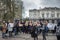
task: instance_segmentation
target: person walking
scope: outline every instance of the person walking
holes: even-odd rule
[[[7,27],[5,21],[3,21],[2,26],[2,38],[5,38],[6,37],[6,33]]]
[[[25,28],[24,26],[25,32],[26,33],[28,33],[28,21],[25,22]]]
[[[14,24],[14,34],[15,36],[18,35],[19,27],[19,21],[17,19]]]
[[[40,22],[37,22],[37,23],[38,35],[40,34],[42,30],[40,29],[42,28]]]
[[[42,35],[43,33],[43,40],[46,40],[46,35],[48,31],[49,30],[47,26],[48,22],[46,21],[44,21],[43,30]]]
[[[33,26],[32,22],[29,22],[28,25],[28,31],[30,35],[31,33],[31,29],[32,31]]]
[[[19,32],[22,33],[22,29],[23,25],[19,20]]]
[[[31,37],[35,39],[33,40],[38,40],[38,29],[36,27],[37,25],[35,21],[31,32]]]
[[[57,40],[60,40],[60,21],[59,21],[56,28],[56,34]]]

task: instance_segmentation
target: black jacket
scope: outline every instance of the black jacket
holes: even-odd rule
[[[38,35],[38,31],[35,25],[32,29],[31,34],[32,37],[37,37]]]

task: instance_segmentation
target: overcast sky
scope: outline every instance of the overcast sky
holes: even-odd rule
[[[25,16],[29,16],[28,10],[31,9],[37,9],[47,7],[59,7],[60,9],[60,0],[22,0],[23,2],[23,6],[24,4],[25,11],[27,15]]]

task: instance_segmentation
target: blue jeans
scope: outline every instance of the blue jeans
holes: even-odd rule
[[[46,40],[46,32],[43,32],[42,34],[43,36],[43,40]]]
[[[15,27],[14,30],[15,35],[17,35],[17,29]]]
[[[3,32],[2,34],[2,38],[5,38],[7,36],[4,34],[7,34]]]

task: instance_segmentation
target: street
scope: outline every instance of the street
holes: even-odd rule
[[[19,35],[9,38],[10,37],[3,39],[2,37],[0,32],[0,40],[33,40],[33,37],[32,39],[30,34],[26,34],[20,33]],[[55,35],[54,35],[50,33],[50,34],[47,35],[49,36],[46,36],[47,40],[57,40]],[[38,36],[38,40],[43,40],[43,38],[41,34]]]

